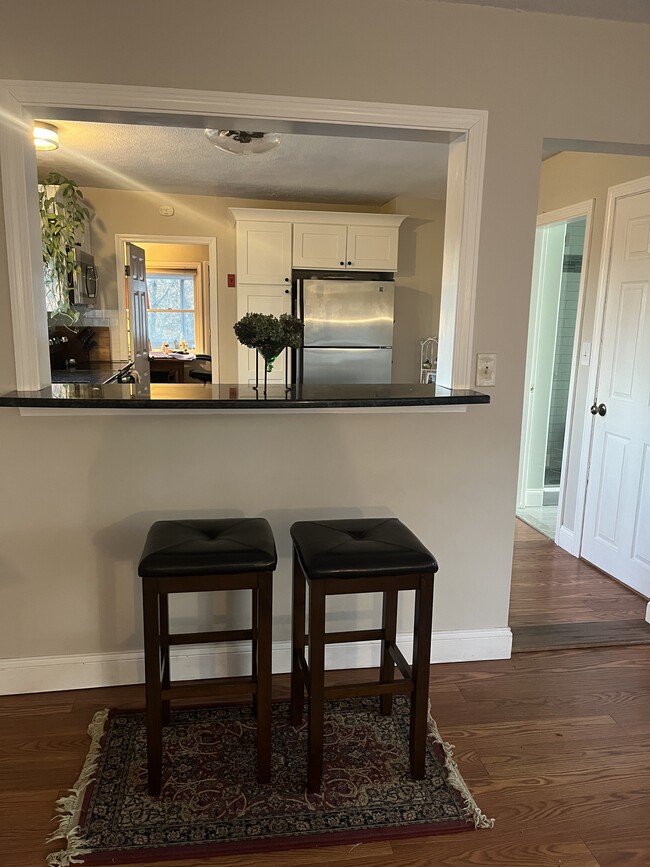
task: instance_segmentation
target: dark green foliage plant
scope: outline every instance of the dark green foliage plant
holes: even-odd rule
[[[79,314],[70,303],[69,282],[77,270],[75,244],[84,236],[85,222],[90,216],[88,208],[83,204],[83,194],[74,181],[57,172],[51,172],[39,188],[39,204],[41,223],[43,268],[49,312],[54,315],[61,315],[73,322],[77,320]],[[53,196],[48,195],[48,186],[57,187]]]
[[[267,370],[270,371],[275,360],[285,347],[297,348],[301,345],[303,332],[303,323],[293,315],[283,313],[279,318],[271,314],[253,313],[247,313],[234,326],[234,331],[239,342],[258,351],[267,363]]]

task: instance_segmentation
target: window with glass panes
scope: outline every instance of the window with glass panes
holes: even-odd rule
[[[148,323],[149,339],[152,349],[160,349],[166,343],[172,348],[177,348],[182,341],[186,341],[188,349],[196,349],[196,336],[195,319],[196,305],[195,300],[196,274],[191,272],[148,272],[146,281],[148,292]]]

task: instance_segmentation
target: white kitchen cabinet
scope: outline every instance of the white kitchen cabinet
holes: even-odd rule
[[[292,264],[292,226],[290,222],[277,222],[257,221],[238,221],[236,228],[237,284],[290,285]]]
[[[293,240],[293,266],[299,268],[392,271],[397,270],[398,234],[398,227],[376,225],[372,226],[307,223],[295,223],[294,227]]]
[[[389,226],[374,226],[352,225],[347,228],[347,247],[346,268],[350,270],[363,270],[396,271],[398,255],[398,228]]]
[[[278,316],[285,313],[291,313],[291,289],[284,285],[263,285],[251,284],[247,285],[239,283],[238,291],[237,320],[241,318],[247,313],[253,312]],[[238,343],[238,382],[254,385],[256,376],[256,351]],[[286,356],[284,352],[274,363],[272,372],[267,375],[267,383],[285,383],[285,364]],[[259,378],[262,385],[264,370],[262,357],[259,361]]]
[[[347,248],[347,235],[348,229],[346,225],[307,223],[295,223],[293,234],[293,267],[300,268],[338,269],[345,267]]]

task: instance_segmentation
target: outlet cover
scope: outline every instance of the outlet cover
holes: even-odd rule
[[[230,288],[235,288],[236,286],[236,275],[234,274],[228,274],[227,277],[227,286]]]
[[[496,355],[492,353],[478,353],[477,358],[476,386],[481,387],[494,386],[496,373]]]

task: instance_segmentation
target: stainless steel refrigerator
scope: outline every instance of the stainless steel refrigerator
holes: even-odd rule
[[[391,383],[391,376],[395,287],[393,280],[302,279],[297,281],[296,290],[297,311],[304,323],[304,338],[298,366],[300,381],[307,384],[371,383]]]

